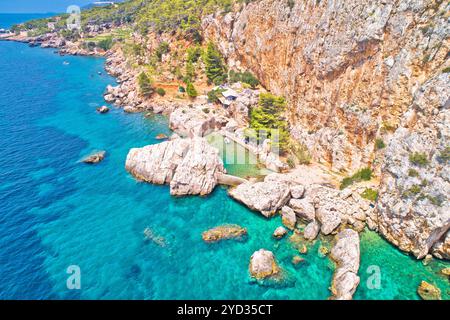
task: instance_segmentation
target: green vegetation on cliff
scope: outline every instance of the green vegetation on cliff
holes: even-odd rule
[[[286,110],[286,102],[284,98],[273,95],[269,93],[261,93],[259,99],[259,106],[251,110],[250,118],[250,127],[256,135],[256,139],[260,142],[266,139],[271,139],[273,147],[279,148],[281,152],[287,151],[289,143],[289,134],[287,120],[283,117]]]

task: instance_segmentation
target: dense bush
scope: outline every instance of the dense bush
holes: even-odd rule
[[[162,88],[157,88],[156,91],[157,94],[161,96],[165,96],[166,95],[166,91]]]
[[[375,142],[375,146],[376,150],[380,150],[385,148],[386,146],[386,145],[382,139],[381,138],[377,138]]]
[[[107,37],[107,38],[100,40],[97,44],[98,47],[106,51],[107,51],[111,48],[113,44],[112,37]]]
[[[365,168],[360,170],[353,175],[342,180],[340,188],[342,190],[346,188],[355,183],[363,181],[370,181],[372,178],[373,171],[369,168]]]
[[[247,71],[242,73],[231,70],[229,76],[230,81],[231,83],[240,82],[245,83],[251,86],[252,88],[256,88],[260,83],[258,79],[251,73]]]
[[[377,191],[370,188],[368,188],[360,195],[365,199],[375,202],[376,201],[378,197],[378,193]]]

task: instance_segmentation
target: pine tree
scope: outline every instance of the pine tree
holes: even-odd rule
[[[187,86],[186,91],[189,97],[194,98],[198,96],[198,93],[194,86],[191,82],[188,82]]]
[[[222,55],[220,53],[211,41],[208,45],[206,53],[204,57],[204,61],[206,69],[206,74],[209,82],[213,83],[216,85],[222,84],[227,81],[227,69],[223,61]]]
[[[286,102],[284,98],[275,96],[269,93],[260,95],[259,106],[251,111],[251,116],[250,127],[256,131],[259,142],[267,138],[272,140],[272,146],[278,148],[283,152],[288,149],[289,139],[289,133],[287,123],[283,115],[286,109]],[[276,136],[274,136],[274,130],[278,130]]]
[[[149,97],[153,94],[155,90],[152,83],[151,79],[149,78],[145,72],[143,72],[139,75],[138,79],[138,83],[141,95],[148,98]]]

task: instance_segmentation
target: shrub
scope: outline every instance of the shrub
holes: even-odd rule
[[[148,98],[149,97],[153,94],[155,90],[153,86],[153,84],[151,80],[144,71],[138,77],[138,84],[140,92],[143,96]]]
[[[210,112],[209,108],[203,108],[202,111],[207,114],[211,113]]]
[[[409,159],[410,162],[415,165],[420,167],[424,167],[428,165],[429,163],[429,161],[427,155],[424,153],[414,152],[416,153],[410,154]]]
[[[243,73],[236,72],[232,70],[231,70],[229,75],[230,81],[230,82],[234,83],[237,82],[241,82],[247,84],[252,88],[256,88],[260,83],[258,79],[251,73],[247,71]]]
[[[444,150],[440,152],[439,159],[441,161],[445,163],[446,163],[450,161],[450,146],[447,146]]]
[[[208,101],[211,103],[217,103],[219,102],[219,98],[221,94],[224,90],[218,89],[214,90],[212,90],[208,92],[207,97],[208,95]]]
[[[419,172],[417,170],[413,169],[409,169],[408,172],[408,176],[411,177],[417,177],[419,176]]]
[[[187,93],[189,97],[194,98],[198,96],[198,93],[194,86],[190,81],[187,85],[186,89],[186,93]]]
[[[193,63],[197,63],[202,53],[201,47],[197,46],[193,47],[191,47],[187,49],[187,61]]]
[[[450,73],[450,67],[447,67],[443,69],[442,72],[443,73]]]
[[[157,88],[156,91],[157,94],[161,96],[165,96],[166,92],[163,88]]]
[[[341,183],[340,189],[342,190],[355,183],[363,181],[370,181],[372,178],[373,171],[369,168],[365,168],[358,171],[358,172],[351,176],[343,179]]]
[[[377,140],[376,138],[375,145],[376,150],[380,150],[385,148],[386,146],[384,142],[381,138],[378,138]]]
[[[303,144],[296,141],[291,141],[290,146],[291,153],[293,154],[298,161],[299,164],[303,165],[307,165],[311,163],[311,155],[307,147]]]
[[[377,191],[370,188],[368,188],[360,195],[365,199],[375,202],[376,201],[378,197],[378,193]]]

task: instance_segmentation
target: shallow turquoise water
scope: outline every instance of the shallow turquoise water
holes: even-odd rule
[[[280,224],[279,218],[268,221],[228,198],[225,188],[219,188],[209,197],[170,198],[167,186],[155,186],[137,182],[123,169],[128,149],[158,142],[154,137],[160,133],[169,134],[166,119],[157,116],[147,119],[140,115],[129,115],[113,107],[108,115],[98,115],[94,109],[103,103],[102,91],[115,80],[104,74],[102,59],[75,57],[60,57],[49,50],[30,48],[23,44],[0,42],[0,127],[2,135],[0,142],[0,298],[25,299],[80,299],[327,299],[334,266],[330,261],[317,255],[318,241],[305,256],[306,262],[295,269],[290,261],[296,252],[287,239],[277,242],[270,235]],[[448,299],[448,281],[437,273],[444,264],[435,262],[427,267],[403,254],[372,233],[365,233],[362,242],[361,284],[355,298],[414,299],[417,285],[423,279],[436,283]],[[286,275],[285,283],[262,286],[251,281],[248,275],[248,265],[251,254],[261,248],[273,250]],[[200,237],[204,230],[225,223],[235,223],[248,228],[248,241],[205,244]],[[381,290],[369,290],[365,284],[369,275],[366,271],[370,265],[378,265],[382,272]],[[66,268],[77,264],[81,270],[81,290],[68,290]],[[77,161],[94,150],[108,151],[106,160],[97,166],[87,166]],[[149,227],[154,234],[165,239],[166,247],[147,240],[142,232]]]

